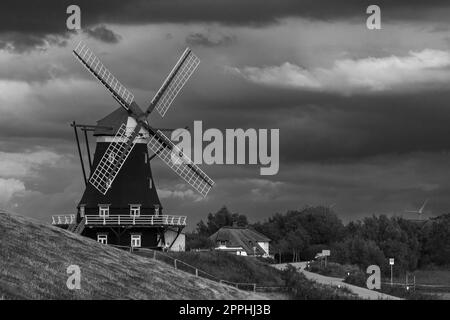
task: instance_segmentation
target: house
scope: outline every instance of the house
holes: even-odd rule
[[[255,230],[245,227],[225,226],[209,237],[216,245],[215,250],[233,253],[237,255],[248,256],[252,256],[269,257],[269,245],[270,239]]]

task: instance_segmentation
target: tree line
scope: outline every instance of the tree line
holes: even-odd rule
[[[225,206],[214,214],[209,213],[205,223],[203,220],[198,223],[195,231],[187,235],[187,249],[204,248],[210,248],[214,246],[208,237],[224,226],[233,226],[250,227],[263,234],[271,239],[270,249],[271,253],[278,262],[304,261],[313,259],[317,253],[324,249],[331,250],[330,260],[343,264],[354,264],[364,268],[373,264],[379,265],[382,269],[388,270],[388,258],[395,258],[395,266],[398,271],[413,270],[431,265],[440,266],[450,266],[450,213],[424,221],[417,221],[383,215],[367,217],[361,220],[351,222],[345,225],[333,210],[327,207],[319,206],[289,211],[283,214],[277,213],[265,221],[249,224],[246,216],[238,213],[231,213]]]

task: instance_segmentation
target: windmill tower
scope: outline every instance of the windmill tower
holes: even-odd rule
[[[139,247],[162,248],[172,248],[186,223],[186,216],[165,215],[154,182],[150,165],[151,160],[157,156],[185,181],[205,197],[215,183],[163,134],[162,130],[155,129],[149,125],[148,118],[155,108],[163,117],[175,98],[200,62],[190,49],[186,49],[153,99],[145,112],[137,105],[132,94],[115,78],[86,45],[80,42],[73,52],[76,58],[100,81],[119,103],[120,107],[93,125],[80,125],[73,122],[86,188],[78,205],[76,215],[53,216],[53,224],[60,226],[94,239],[105,244]],[[83,158],[81,152],[78,135],[78,128],[84,131],[90,170],[89,180],[86,177]],[[87,131],[91,131],[96,139],[96,146],[93,159],[91,161]]]

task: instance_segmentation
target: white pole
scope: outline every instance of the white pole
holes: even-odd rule
[[[393,286],[393,265],[392,264],[390,265],[391,269],[391,286]]]

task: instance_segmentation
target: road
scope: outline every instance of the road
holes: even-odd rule
[[[297,263],[288,263],[295,267],[298,271],[303,273],[306,277],[306,278],[317,282],[321,284],[334,286],[341,287],[345,287],[363,299],[374,300],[381,300],[379,299],[388,300],[403,300],[397,297],[360,287],[343,282],[343,279],[339,278],[324,276],[319,274],[306,271],[305,269],[307,262],[299,262]],[[283,270],[289,264],[275,264],[274,267],[280,270]]]

